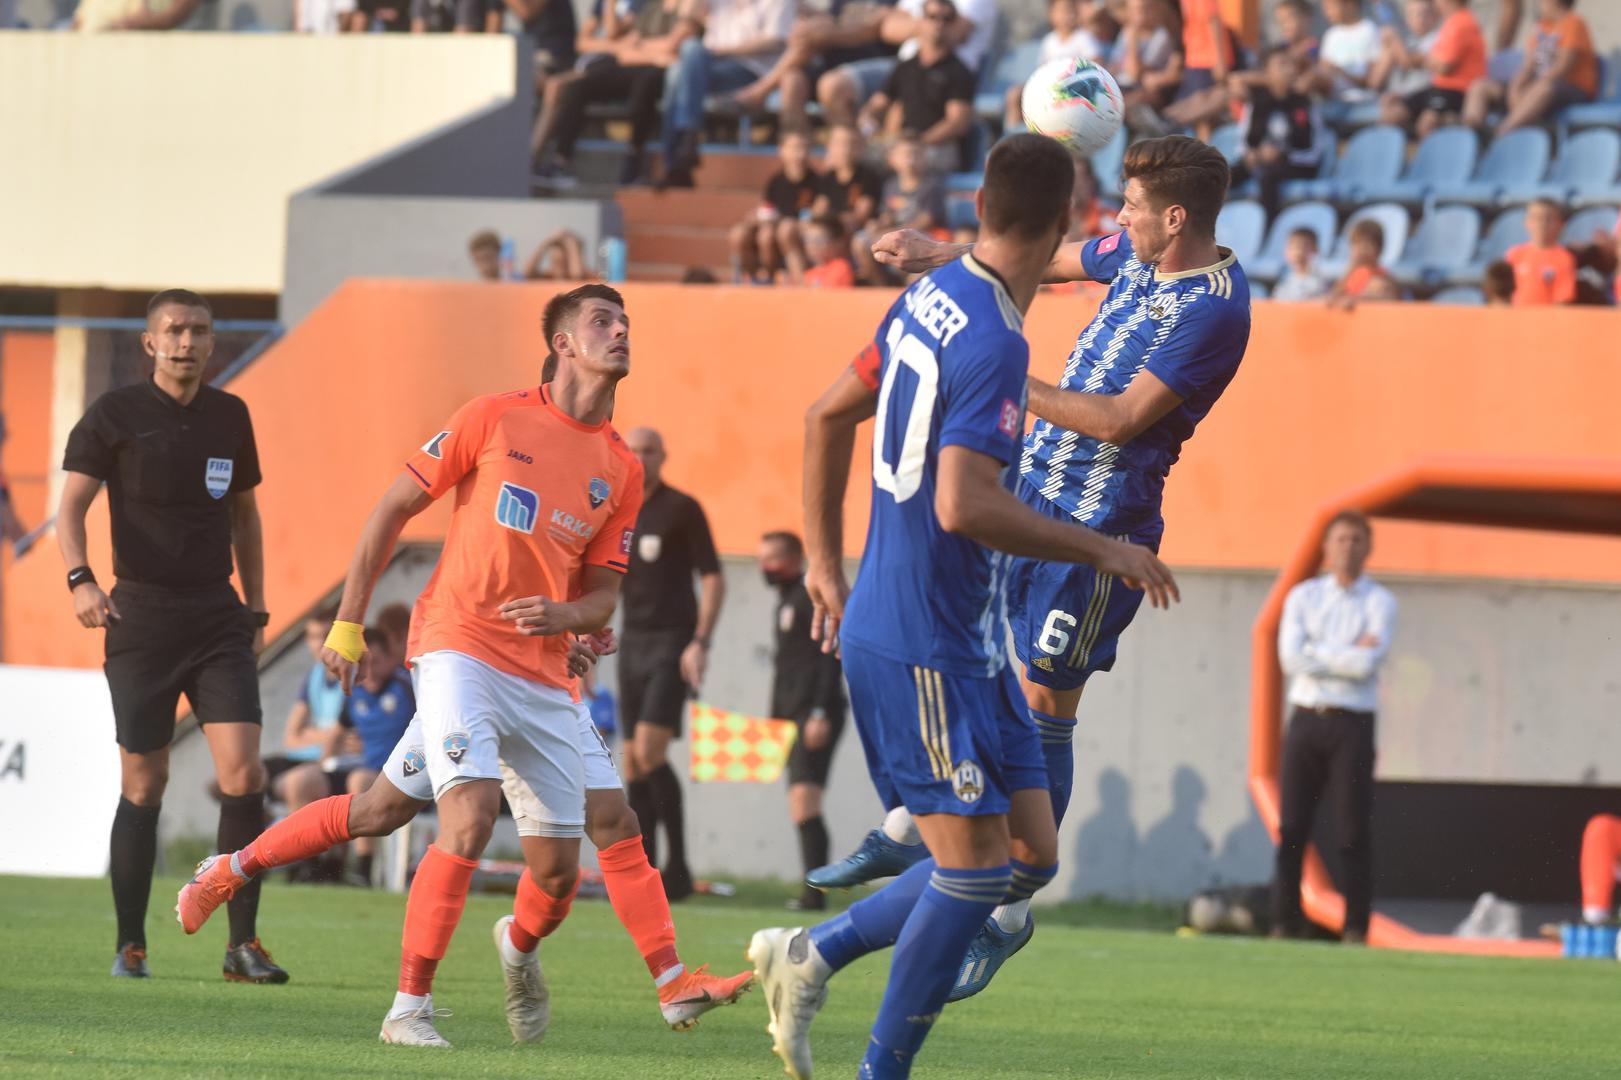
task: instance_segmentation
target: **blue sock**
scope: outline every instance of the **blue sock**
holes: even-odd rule
[[[1061,824],[1069,803],[1073,787],[1074,763],[1072,742],[1076,723],[1076,718],[1060,718],[1031,709],[1029,715],[1039,730],[1042,749],[1046,764],[1055,822]]]
[[[810,938],[823,958],[835,972],[861,956],[893,945],[912,910],[928,883],[936,863],[931,859],[924,859],[878,891],[857,902],[844,912],[810,929]]]
[[[1003,903],[1010,903],[1029,899],[1039,890],[1049,884],[1056,875],[1058,868],[1057,863],[1044,867],[1034,866],[1013,858],[1010,862],[1011,883]]]
[[[908,1077],[912,1058],[927,1036],[957,978],[961,962],[974,935],[1007,892],[1011,878],[1009,867],[1005,865],[988,869],[934,869],[929,883],[906,921],[896,945],[888,982],[863,1063],[861,1075],[878,1080]]]

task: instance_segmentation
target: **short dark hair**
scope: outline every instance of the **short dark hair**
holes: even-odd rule
[[[1222,152],[1199,140],[1184,135],[1170,135],[1137,142],[1129,147],[1124,157],[1123,176],[1126,181],[1137,179],[1149,200],[1160,209],[1178,204],[1186,210],[1190,224],[1195,232],[1208,236],[1214,236],[1217,217],[1225,201],[1231,177],[1230,168]]]
[[[804,546],[802,540],[796,533],[786,530],[774,530],[763,533],[762,542],[782,544],[792,555],[802,558],[804,554]]]
[[[1288,239],[1292,240],[1297,238],[1304,237],[1309,240],[1313,248],[1320,248],[1320,241],[1317,233],[1314,229],[1307,227],[1299,227],[1291,230]]]
[[[386,634],[392,635],[404,643],[404,638],[408,635],[411,616],[411,606],[401,602],[397,602],[385,606],[377,612],[374,620],[376,627]]]
[[[1308,0],[1280,0],[1274,11],[1279,8],[1289,8],[1294,10],[1303,17],[1311,18],[1315,14]]]
[[[1384,231],[1381,224],[1373,218],[1361,218],[1350,227],[1349,240],[1366,240],[1374,244],[1382,253],[1384,246]]]
[[[681,284],[705,284],[710,285],[718,283],[718,279],[712,271],[705,267],[699,266],[689,266],[685,271],[681,279]]]
[[[1488,297],[1494,295],[1511,298],[1517,288],[1514,267],[1504,260],[1499,259],[1488,264],[1485,269],[1483,279],[1483,291]]]
[[[481,230],[471,236],[468,246],[470,252],[475,252],[484,249],[492,249],[498,251],[502,246],[500,237],[492,230]]]
[[[1544,196],[1540,196],[1530,200],[1527,204],[1527,210],[1531,207],[1540,205],[1548,208],[1555,212],[1562,219],[1566,217],[1565,209],[1558,201],[1552,198]]]
[[[378,626],[364,627],[363,638],[368,649],[377,648],[385,648],[392,642],[387,632]]]
[[[837,215],[827,214],[812,218],[807,224],[822,228],[828,233],[829,239],[836,242],[843,239],[847,233],[843,223]]]
[[[1354,526],[1360,529],[1371,538],[1373,532],[1370,518],[1365,512],[1352,508],[1347,508],[1339,511],[1329,520],[1324,530],[1324,536],[1336,526],[1343,524]]]
[[[1051,137],[1021,132],[1002,139],[993,148],[987,160],[983,180],[983,212],[982,231],[1029,241],[1041,238],[1068,225],[1075,174],[1074,160],[1068,150]]]
[[[201,308],[208,312],[211,320],[213,314],[211,304],[201,295],[193,291],[181,288],[170,288],[161,291],[152,296],[146,308],[146,316],[149,321],[157,311],[163,307],[173,305]]]
[[[608,284],[590,283],[554,296],[545,306],[542,321],[543,335],[550,351],[552,337],[572,323],[587,299],[602,299],[624,308],[623,296]],[[555,362],[555,357],[548,357],[551,361]]]

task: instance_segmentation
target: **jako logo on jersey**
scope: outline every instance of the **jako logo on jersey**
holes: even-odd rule
[[[517,460],[527,464],[533,464],[533,457],[516,449],[509,449],[508,454],[509,459]]]
[[[443,749],[446,756],[454,763],[459,763],[471,747],[468,735],[462,732],[454,732],[447,735],[443,741]]]
[[[233,459],[212,457],[207,460],[205,475],[205,487],[211,497],[217,500],[223,497],[229,489],[233,474]]]
[[[957,798],[964,803],[974,803],[982,796],[984,780],[980,767],[971,760],[964,760],[958,764],[952,775],[953,790]]]
[[[1018,434],[1021,423],[1023,410],[1012,399],[1004,399],[997,429],[1006,436],[1013,437]]]
[[[592,478],[588,485],[588,496],[592,509],[598,509],[611,493],[611,488],[607,483],[599,478]]]
[[[1161,294],[1153,298],[1149,303],[1147,313],[1149,318],[1156,321],[1162,320],[1174,312],[1176,305],[1176,297],[1171,294]]]
[[[412,747],[406,752],[402,765],[403,774],[408,777],[418,774],[426,769],[426,759],[424,750],[420,747]]]
[[[589,539],[594,533],[595,527],[588,522],[560,509],[553,509],[550,519],[550,523],[554,528],[562,530],[582,539]]]
[[[494,514],[498,523],[508,528],[525,533],[533,533],[538,516],[539,500],[536,493],[524,487],[508,482],[502,482]]]
[[[435,459],[442,459],[441,447],[443,442],[452,432],[447,430],[439,433],[422,446],[422,452]]]

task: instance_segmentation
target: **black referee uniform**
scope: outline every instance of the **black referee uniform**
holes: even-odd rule
[[[248,610],[232,587],[232,496],[260,484],[260,465],[248,409],[240,398],[204,384],[186,405],[149,380],[104,394],[89,408],[68,437],[63,468],[106,482],[117,582],[109,595],[120,617],[107,626],[105,670],[113,704],[118,744],[132,755],[164,750],[173,739],[178,701],[183,694],[200,723],[262,723],[254,639],[267,617]],[[144,950],[144,925],[156,849],[158,805],[140,806],[121,798],[112,832],[111,869],[121,948],[132,943]],[[264,826],[263,793],[221,796],[218,850],[232,852],[252,841]],[[255,941],[259,882],[243,885],[229,905],[231,937],[225,973],[233,978],[232,955]],[[94,579],[81,569],[70,576],[70,586]]]

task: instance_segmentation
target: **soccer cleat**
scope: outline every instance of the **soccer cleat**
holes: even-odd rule
[[[285,984],[290,978],[288,972],[276,965],[268,951],[264,948],[259,939],[255,938],[249,942],[227,948],[223,968],[223,975],[229,981],[263,984]]]
[[[753,985],[754,973],[748,971],[726,978],[707,974],[707,964],[694,971],[687,971],[659,989],[660,1006],[664,1020],[673,1031],[686,1031],[697,1025],[700,1016],[714,1008],[732,1004]]]
[[[146,952],[144,947],[127,942],[118,949],[110,973],[112,977],[149,978],[151,974],[146,962]]]
[[[773,1038],[773,1052],[783,1061],[786,1074],[794,1080],[810,1080],[813,1071],[808,1029],[825,1002],[827,995],[825,981],[816,978],[805,954],[794,960],[794,942],[807,934],[803,928],[771,928],[754,933],[747,955],[755,965],[755,974],[765,996],[769,1017],[767,1031]]]
[[[496,921],[494,928],[494,939],[505,982],[505,1013],[509,1029],[516,1043],[533,1042],[543,1038],[550,1021],[549,990],[540,961],[537,948],[524,956],[523,961],[516,965],[509,963],[505,943],[514,916],[506,915]]]
[[[889,838],[879,829],[871,830],[852,854],[834,863],[813,870],[806,874],[805,883],[816,889],[825,890],[851,887],[878,879],[899,875],[929,855],[925,844],[901,844]]]
[[[1034,919],[1028,916],[1021,930],[1011,933],[1002,930],[993,918],[988,918],[970,944],[959,972],[959,976],[947,998],[947,1003],[957,1002],[977,994],[986,987],[1004,962],[1026,945],[1034,934]]]
[[[193,877],[179,892],[175,909],[177,920],[187,934],[195,934],[217,908],[230,900],[245,881],[231,869],[230,855],[209,856],[198,864]]]
[[[435,1018],[452,1016],[450,1010],[433,1010],[431,1006],[402,1017],[385,1017],[379,1035],[380,1041],[392,1045],[436,1047],[449,1049],[453,1045],[438,1033],[434,1025]]]

